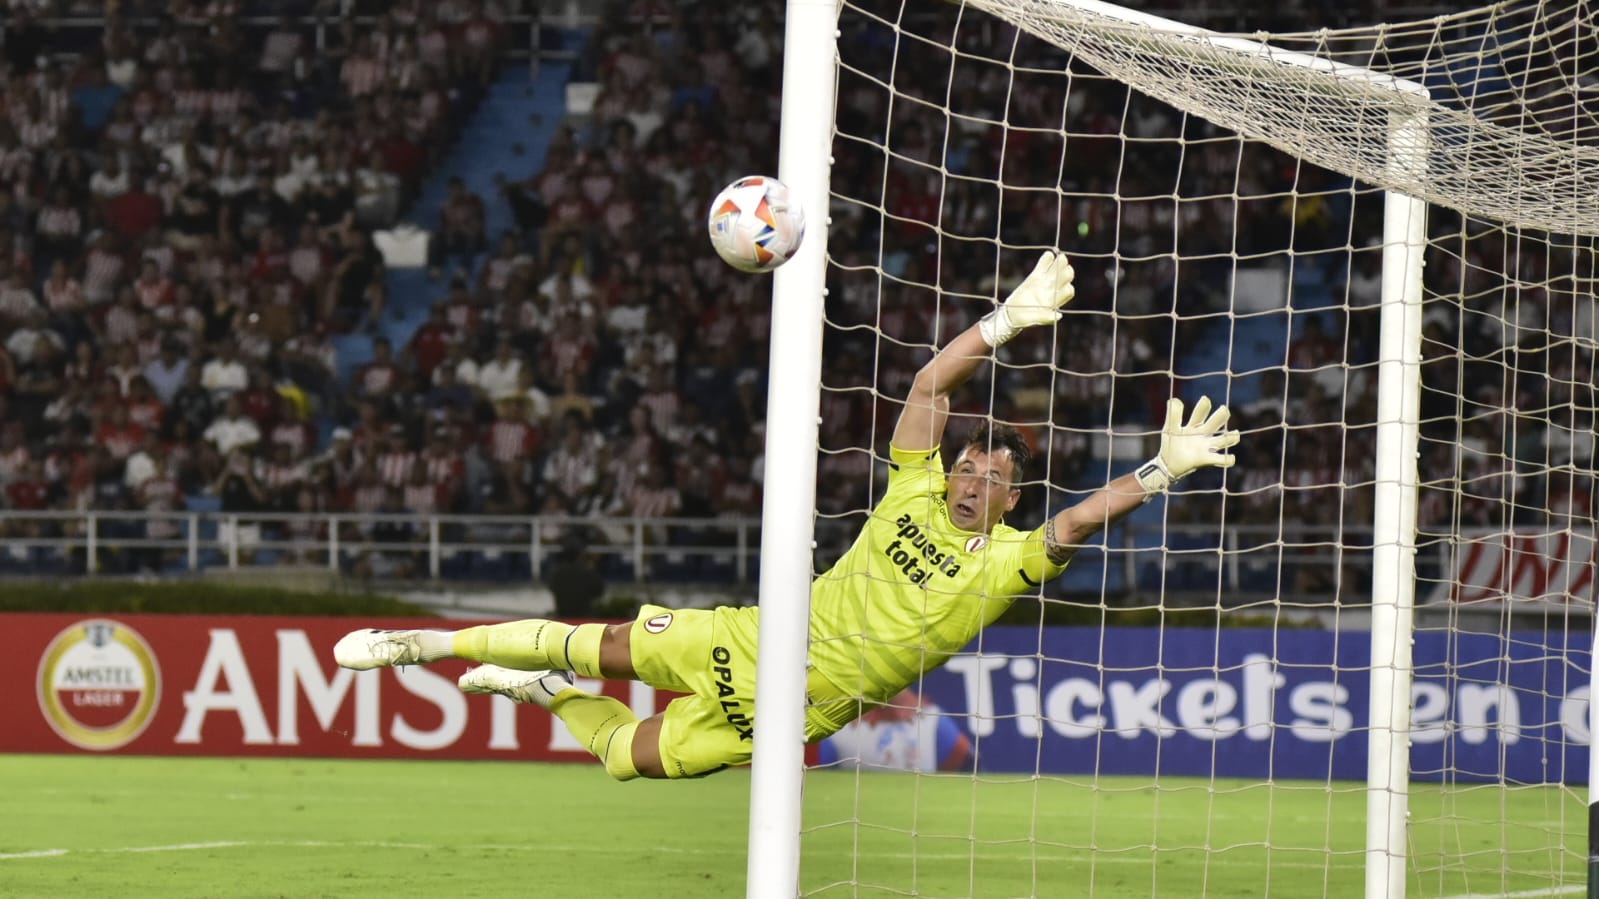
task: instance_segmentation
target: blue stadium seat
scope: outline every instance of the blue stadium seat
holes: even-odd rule
[[[353,334],[336,336],[332,340],[337,353],[338,370],[337,375],[341,382],[349,383],[360,367],[371,361],[373,357],[372,338],[366,335]]]
[[[193,494],[185,496],[185,506],[188,511],[199,513],[215,513],[221,511],[221,502],[220,497],[210,494]]]

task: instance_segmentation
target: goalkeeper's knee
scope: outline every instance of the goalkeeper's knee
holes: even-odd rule
[[[635,733],[638,727],[638,721],[632,721],[618,727],[608,738],[608,744],[602,757],[607,773],[618,781],[628,781],[641,776],[633,762],[632,750]]]

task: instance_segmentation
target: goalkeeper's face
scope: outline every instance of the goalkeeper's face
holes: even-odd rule
[[[1014,484],[1015,467],[1009,451],[1003,448],[988,453],[968,446],[956,460],[947,479],[946,501],[952,523],[963,530],[987,533],[1009,511],[1013,509],[1020,497],[1020,491]]]

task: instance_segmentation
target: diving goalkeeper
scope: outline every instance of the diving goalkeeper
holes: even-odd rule
[[[1028,532],[1002,522],[1017,503],[1029,447],[1014,429],[986,422],[957,445],[947,475],[940,450],[952,395],[1001,346],[1025,328],[1055,323],[1074,294],[1072,268],[1064,256],[1048,252],[1000,307],[948,343],[918,372],[892,437],[887,488],[852,547],[812,585],[806,738],[818,742],[874,706],[882,705],[960,651],[1020,595],[1059,575],[1079,545],[1195,469],[1230,466],[1238,432],[1225,430],[1228,413],[1202,397],[1185,423],[1181,400],[1170,399],[1158,455]],[[697,777],[749,761],[753,747],[757,607],[678,610],[645,605],[632,623],[605,625],[531,619],[458,630],[360,630],[347,635],[333,649],[338,664],[355,670],[456,658],[485,663],[459,678],[463,692],[499,694],[551,710],[617,780]],[[623,702],[574,687],[565,672],[588,678],[631,679],[687,695],[673,700],[661,714],[640,721]]]

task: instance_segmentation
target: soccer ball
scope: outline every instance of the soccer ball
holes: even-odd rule
[[[764,176],[746,176],[735,181],[719,193],[711,204],[708,217],[708,229],[711,243],[723,260],[739,270],[754,273],[770,272],[787,261],[797,250],[804,235],[804,214],[799,204],[791,199],[787,186],[775,178]]]

